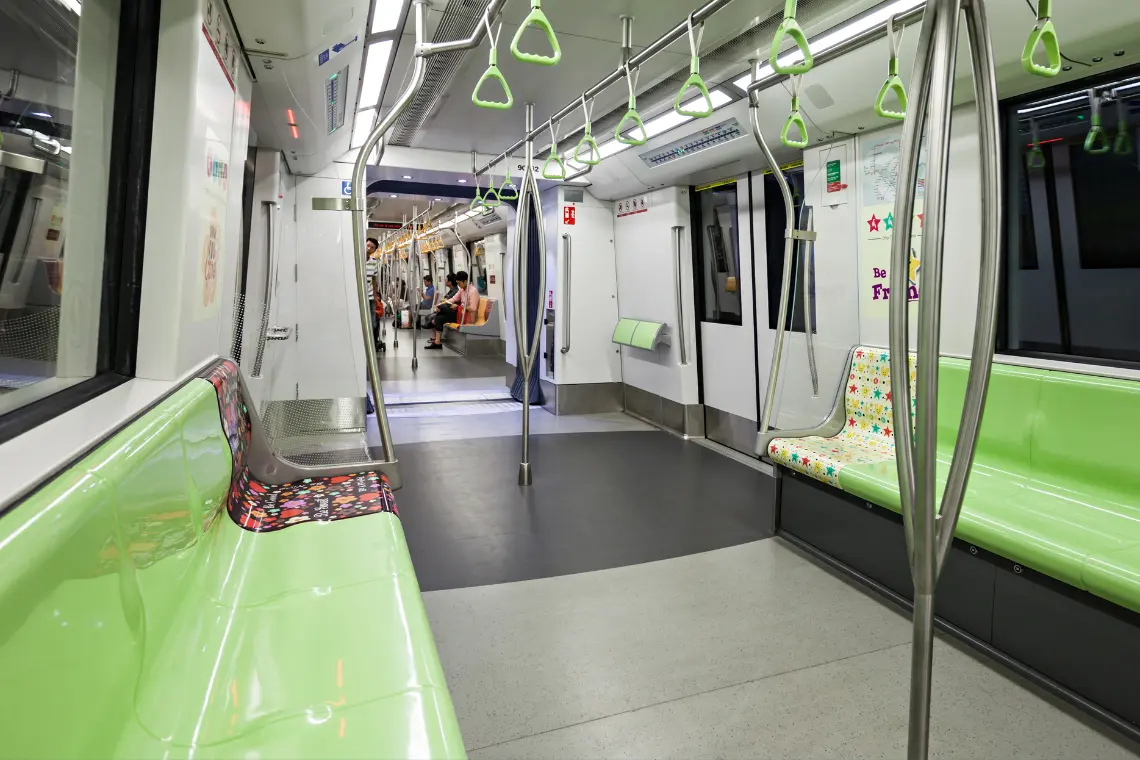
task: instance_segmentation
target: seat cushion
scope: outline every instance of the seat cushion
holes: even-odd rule
[[[769,445],[768,452],[773,461],[833,486],[840,487],[840,474],[846,466],[884,462],[893,462],[894,450],[893,441],[882,435],[844,430],[839,436],[832,438],[809,437],[797,439],[775,439]]]
[[[228,505],[230,517],[241,527],[256,532],[270,532],[309,521],[327,522],[383,512],[398,514],[394,497],[387,478],[374,472],[332,477],[308,478],[298,482],[281,485],[263,484],[252,478],[248,469],[244,469],[236,484]]]

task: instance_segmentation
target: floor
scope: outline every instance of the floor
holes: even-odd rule
[[[558,417],[531,409],[533,487],[517,486],[522,405],[506,400],[503,365],[442,352],[421,353],[419,370],[411,372],[409,355],[390,349],[384,361],[385,393],[405,485],[398,495],[402,520],[469,755],[473,758],[902,758],[906,753],[910,625],[906,616],[770,533],[772,500],[759,463],[657,431],[625,414]],[[1008,672],[941,639],[936,643],[931,755],[940,758],[1123,758],[1140,756],[1140,749]]]

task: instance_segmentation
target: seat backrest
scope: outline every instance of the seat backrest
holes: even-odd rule
[[[1040,393],[1040,371],[1016,366],[995,363],[992,367],[984,413],[975,454],[975,462],[997,466],[1009,472],[1029,474],[1031,435]],[[953,451],[961,420],[970,363],[962,359],[941,357],[939,370],[938,449],[948,455]]]
[[[893,436],[890,382],[889,349],[860,346],[854,349],[845,388],[846,429],[873,435]],[[912,354],[910,365],[913,376],[914,367]]]
[[[492,299],[488,298],[482,298],[481,303],[481,311],[479,320],[480,324],[483,324],[490,320],[493,313],[493,309],[496,302]]]
[[[15,757],[112,757],[123,726],[134,719],[136,684],[164,652],[163,642],[173,633],[180,601],[195,593],[204,536],[219,517],[231,478],[231,455],[221,428],[214,388],[195,378],[0,518],[0,674],[0,711],[5,717],[1,755]]]

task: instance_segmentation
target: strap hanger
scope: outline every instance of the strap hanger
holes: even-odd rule
[[[1021,57],[1023,68],[1029,73],[1045,77],[1055,77],[1060,73],[1062,64],[1060,46],[1051,17],[1051,0],[1039,0],[1037,10],[1037,19],[1024,47]],[[1033,59],[1039,44],[1043,47],[1048,62],[1044,65],[1037,64]]]
[[[802,149],[806,148],[809,140],[806,123],[800,111],[799,102],[799,89],[802,75],[796,74],[789,77],[789,82],[792,95],[791,102],[791,111],[781,132],[781,143],[787,147]],[[797,128],[801,137],[797,140],[790,139],[790,131],[793,127]]]
[[[596,166],[602,161],[598,144],[592,135],[592,112],[594,104],[593,98],[588,101],[584,92],[581,99],[585,121],[584,130],[584,136],[578,144],[573,155],[574,161],[589,166]],[[589,149],[589,156],[584,158],[581,154],[584,147]]]
[[[784,18],[777,29],[771,45],[769,63],[775,72],[783,75],[804,74],[811,70],[814,62],[806,36],[796,19],[797,9],[797,0],[786,0]],[[785,65],[780,64],[779,59],[780,49],[786,36],[792,38],[803,57],[802,62]]]
[[[512,53],[516,59],[522,62],[551,66],[558,64],[561,58],[561,50],[554,31],[548,19],[541,9],[541,0],[531,0],[531,11],[519,28],[512,42],[511,49]],[[519,44],[525,30],[531,26],[535,26],[544,32],[552,50],[552,55],[546,56],[524,52],[519,49]]]
[[[510,88],[497,63],[497,47],[502,28],[502,20],[499,24],[497,31],[493,31],[488,17],[484,15],[488,38],[490,42],[489,65],[477,83],[472,94],[472,101],[477,107],[496,110],[507,110],[513,106],[513,98]],[[479,97],[479,92],[484,84],[489,79],[498,81],[502,88],[506,98],[504,101],[484,100]]]
[[[1094,155],[1101,155],[1109,152],[1111,148],[1108,137],[1101,124],[1101,107],[1102,101],[1095,88],[1088,91],[1091,115],[1091,126],[1084,142],[1084,151]]]
[[[566,168],[564,163],[557,153],[558,145],[558,123],[552,120],[549,124],[550,128],[551,140],[550,153],[542,168],[541,176],[545,179],[558,181],[566,178]],[[559,173],[555,174],[551,167],[552,162],[557,168]]]
[[[905,27],[901,26],[896,27],[897,16],[892,15],[888,21],[886,28],[890,54],[888,75],[886,80],[880,89],[875,102],[875,113],[881,117],[900,121],[905,119],[908,101],[904,85],[898,73],[899,67],[899,52]],[[893,91],[900,105],[898,111],[890,110],[885,107],[886,97]]]
[[[631,69],[628,63],[624,65],[629,92],[628,109],[615,130],[615,139],[620,143],[633,146],[645,145],[648,141],[648,136],[643,122],[636,108],[636,90],[640,69]],[[624,137],[622,133],[627,129],[625,125],[627,121],[633,122],[629,129],[636,128],[641,131],[641,137]]]
[[[694,11],[688,15],[688,34],[691,54],[690,75],[677,94],[674,101],[674,108],[677,113],[684,116],[698,118],[705,118],[713,114],[714,108],[708,88],[699,72],[699,52],[704,31],[703,23],[694,27]],[[696,89],[704,102],[704,108],[687,109],[682,105],[684,96],[690,87]]]

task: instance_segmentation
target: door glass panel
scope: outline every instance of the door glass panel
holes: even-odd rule
[[[738,207],[736,182],[697,192],[697,234],[699,238],[699,263],[701,276],[703,312],[701,321],[733,325],[742,325],[741,279],[738,240]]]

